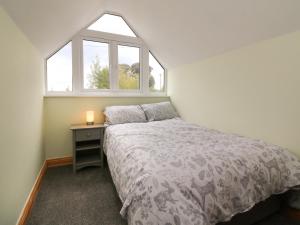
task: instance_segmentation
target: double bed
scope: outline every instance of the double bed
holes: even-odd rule
[[[108,126],[105,133],[104,148],[112,178],[119,196],[123,204],[121,215],[127,219],[129,225],[139,225],[143,224],[152,225],[162,224],[189,225],[211,225],[230,220],[234,215],[248,211],[255,205],[277,194],[283,193],[300,184],[300,163],[297,157],[280,147],[266,143],[260,140],[256,140],[233,134],[227,134],[219,131],[188,123],[178,118],[142,123],[127,123]]]

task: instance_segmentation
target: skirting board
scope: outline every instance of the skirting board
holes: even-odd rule
[[[60,166],[71,165],[73,161],[72,162],[73,158],[71,157],[62,157],[64,158],[59,158],[49,159],[45,160],[47,161],[47,167],[55,167]]]
[[[67,165],[71,165],[72,163],[72,157],[64,157],[62,158],[48,159],[44,161],[44,162],[41,169],[40,170],[35,182],[32,188],[26,201],[22,211],[21,212],[20,216],[16,224],[19,225],[25,225],[27,219],[29,215],[34,202],[36,198],[38,192],[40,188],[41,182],[45,174],[48,167],[54,167]]]
[[[42,168],[41,168],[34,184],[32,188],[26,201],[23,209],[17,222],[17,225],[24,225],[29,214],[31,210],[32,206],[34,202],[40,187],[42,179],[46,172],[47,168],[47,162],[45,161],[42,166]]]
[[[286,216],[290,218],[291,219],[295,220],[296,221],[300,221],[300,210],[291,208],[289,207],[287,207],[286,211],[285,209]]]

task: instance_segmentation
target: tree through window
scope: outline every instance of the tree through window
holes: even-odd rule
[[[84,89],[110,89],[110,84],[109,79],[110,81],[109,64],[109,47],[108,43],[105,43],[93,41],[89,41],[83,40],[83,50],[84,84]]]
[[[118,80],[119,88],[122,89],[139,89],[140,77],[140,60],[139,53],[140,49],[136,47],[132,47],[128,46],[118,45]]]
[[[165,72],[164,68],[161,65],[151,53],[150,51],[149,54],[149,68],[150,72],[149,83],[149,87],[150,91],[158,92],[160,91],[164,91],[164,82]]]

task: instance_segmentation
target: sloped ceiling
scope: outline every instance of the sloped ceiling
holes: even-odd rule
[[[226,51],[250,44],[255,42],[298,30],[300,30],[300,0],[294,0],[189,0],[112,0],[1,0],[2,5],[18,25],[40,51],[45,58],[68,40],[79,30],[88,24],[102,13],[106,11],[115,12],[123,15],[139,36],[143,38],[160,61],[169,69],[184,63],[188,63],[222,53]]]

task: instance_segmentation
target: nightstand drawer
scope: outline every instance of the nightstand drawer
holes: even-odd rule
[[[84,141],[100,139],[100,129],[84,129],[82,130],[77,130],[76,133],[76,141]]]

